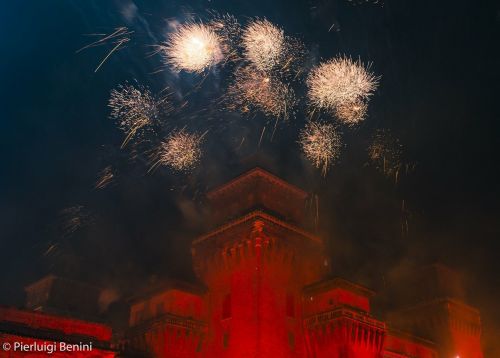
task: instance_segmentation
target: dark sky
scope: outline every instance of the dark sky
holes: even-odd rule
[[[498,162],[500,55],[500,6],[492,1],[422,1],[390,0],[350,2],[346,0],[274,1],[94,1],[27,1],[4,4],[0,13],[1,56],[0,177],[0,295],[4,303],[22,305],[22,287],[49,272],[91,281],[126,295],[126,288],[154,277],[190,278],[189,240],[201,230],[204,212],[197,206],[204,190],[235,175],[257,162],[320,197],[320,232],[329,245],[334,273],[356,279],[378,289],[387,275],[413,266],[440,261],[463,273],[471,302],[482,310],[486,328],[485,342],[493,341],[495,330],[500,333],[500,264],[499,175]],[[162,65],[159,56],[147,56],[155,44],[164,39],[167,20],[185,21],[191,13],[204,17],[208,8],[234,14],[244,23],[250,16],[266,17],[306,43],[313,63],[342,53],[373,63],[372,70],[382,76],[379,89],[370,103],[369,117],[358,129],[344,131],[346,145],[340,161],[324,178],[302,158],[297,142],[297,130],[304,125],[304,114],[280,127],[272,143],[267,136],[258,149],[260,130],[266,122],[261,116],[251,120],[210,108],[213,98],[223,95],[225,71],[209,74],[199,92],[189,98],[192,107],[172,121],[188,124],[198,130],[210,129],[202,165],[190,174],[177,174],[163,168],[147,175],[148,163],[143,154],[134,157],[133,149],[119,150],[123,135],[108,118],[107,102],[110,90],[125,81],[142,83],[156,92],[168,85],[180,100],[200,80],[192,76],[175,76],[167,70],[154,73]],[[402,160],[415,168],[395,182],[367,164],[366,148],[374,131],[388,128],[404,147]],[[105,46],[74,53],[94,39],[85,34],[112,32],[117,26],[127,26],[135,32],[127,48],[113,55],[96,74],[93,70],[111,47]],[[116,172],[116,182],[104,190],[93,189],[99,172],[110,164]],[[64,226],[75,214],[84,223],[73,235],[65,234]],[[243,149],[234,149],[244,134],[247,139]],[[401,233],[402,222],[408,221],[408,232]]]

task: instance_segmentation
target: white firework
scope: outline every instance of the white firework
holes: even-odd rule
[[[403,147],[398,138],[394,137],[390,131],[386,129],[378,129],[373,136],[373,141],[367,150],[371,161],[375,167],[385,175],[389,177],[394,177],[397,182],[401,168],[403,167],[402,161],[403,151]]]
[[[342,145],[342,142],[340,134],[334,125],[329,123],[316,122],[310,121],[300,133],[299,142],[305,155],[312,163],[316,168],[321,169],[325,176],[330,166],[339,158]]]
[[[174,32],[170,34],[166,42],[160,48],[164,56],[165,63],[169,65],[173,70],[179,72],[183,70],[187,72],[196,73],[201,73],[222,61],[224,57],[222,44],[220,36],[211,27],[207,25],[195,23],[186,23],[178,26]]]
[[[364,120],[366,116],[368,106],[366,101],[362,100],[357,100],[352,102],[348,101],[340,103],[335,107],[334,111],[335,115],[339,121],[349,126],[355,125]]]
[[[127,135],[126,139],[122,145],[123,146],[136,134],[138,130],[150,124],[160,116],[160,107],[167,109],[169,106],[166,100],[161,101],[157,101],[147,88],[140,86],[137,88],[131,85],[125,85],[120,85],[111,91],[108,105],[111,110],[110,116]]]
[[[325,109],[335,113],[336,110],[342,111],[342,107],[351,104],[360,103],[367,100],[373,94],[377,87],[379,79],[370,72],[368,68],[359,61],[354,61],[347,57],[338,57],[321,64],[312,70],[308,77],[307,82],[309,89],[308,94],[311,104],[320,109]]]
[[[189,133],[184,129],[179,130],[174,130],[160,146],[159,163],[160,164],[168,166],[173,169],[179,171],[188,171],[192,169],[200,162],[202,155],[201,143],[204,135],[200,135],[196,133]]]
[[[242,37],[242,46],[244,50],[244,57],[259,70],[263,71],[267,71],[280,64],[286,47],[285,40],[284,31],[272,23],[265,19],[262,20],[258,19],[250,22],[244,29]]]

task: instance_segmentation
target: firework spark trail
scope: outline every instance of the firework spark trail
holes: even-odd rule
[[[266,128],[266,126],[264,126],[261,133],[258,144],[258,148],[260,148],[261,144]]]
[[[378,5],[383,7],[384,5],[384,1],[382,0],[347,0],[348,3],[354,6],[366,4]]]
[[[299,142],[305,155],[312,163],[316,168],[321,169],[324,176],[325,176],[330,166],[339,158],[342,145],[341,137],[336,128],[333,124],[327,123],[315,122],[309,121],[301,132]]]
[[[338,112],[341,116],[346,114],[345,110],[354,104],[361,109],[356,116],[352,116],[353,112],[347,116],[351,125],[354,119],[360,121],[365,116],[358,116],[364,112],[362,102],[366,102],[376,89],[378,85],[379,78],[375,76],[370,72],[368,67],[364,66],[360,61],[354,61],[346,56],[335,58],[319,65],[310,73],[307,82],[309,89],[308,94],[311,104],[319,109],[325,109],[334,113]],[[341,117],[340,120],[345,119]]]
[[[42,255],[44,256],[48,256],[57,249],[58,245],[57,243],[52,243],[50,242],[45,250]]]
[[[368,152],[370,159],[375,167],[388,177],[394,177],[397,184],[399,178],[399,173],[402,166],[402,162],[401,164],[403,150],[402,146],[398,139],[393,136],[388,130],[377,130],[373,137],[373,141],[369,147]]]
[[[95,189],[103,189],[110,185],[114,180],[115,175],[114,174],[112,166],[108,166],[102,170],[99,174],[99,177],[95,185]]]
[[[227,108],[231,110],[237,110],[246,113],[256,110],[260,111],[266,115],[287,120],[290,116],[296,102],[295,94],[291,88],[286,84],[275,78],[271,75],[260,71],[252,66],[245,66],[236,70],[233,83],[229,86],[226,99],[227,103]]]
[[[107,54],[99,64],[93,72],[97,72],[107,60],[110,56],[126,43],[130,41],[130,36],[134,31],[129,31],[127,27],[120,27],[116,28],[114,32],[110,34],[92,34],[92,36],[101,36],[103,37],[87,45],[76,51],[78,53],[86,49],[99,46],[106,45],[109,41],[115,45]]]
[[[212,29],[221,39],[221,45],[227,61],[240,59],[238,52],[239,43],[242,33],[242,27],[235,16],[228,14],[224,14],[222,15],[215,12],[211,12],[212,18],[208,24]]]
[[[188,132],[184,129],[172,131],[165,141],[160,146],[156,160],[150,170],[153,170],[160,165],[165,165],[177,171],[188,171],[193,169],[200,161],[202,157],[202,151],[201,146],[203,139],[207,132],[200,134]]]
[[[179,72],[183,70],[187,72],[197,73],[201,73],[222,61],[224,57],[221,38],[217,34],[210,26],[196,23],[188,23],[179,26],[176,31],[170,34],[166,42],[160,46],[164,58],[164,62],[171,67],[172,70]]]
[[[116,121],[118,125],[127,135],[120,147],[125,147],[138,130],[150,124],[159,117],[161,111],[169,112],[170,106],[166,98],[160,100],[156,100],[148,89],[141,86],[137,88],[131,85],[120,85],[111,91],[110,98],[108,104],[111,110],[110,117]]]
[[[94,71],[94,73],[98,71],[108,58],[124,43],[128,42],[130,40],[128,39],[122,39],[118,41],[118,42],[99,64]]]
[[[285,38],[283,30],[265,19],[261,20],[257,19],[250,22],[245,28],[242,37],[242,46],[244,50],[244,55],[246,59],[256,67],[259,71],[266,71],[270,70],[281,62],[283,53],[285,46]]]
[[[245,137],[242,137],[242,138],[239,145],[236,149],[239,150],[242,146],[245,140]]]
[[[84,206],[80,205],[75,206],[66,208],[62,210],[59,214],[59,225],[58,227],[60,236],[63,238],[69,237],[85,226],[89,225],[92,221],[91,215],[85,210]]]
[[[285,48],[283,54],[283,64],[278,70],[281,75],[295,81],[305,72],[306,68],[304,67],[306,59],[307,51],[305,45],[298,39],[290,36],[286,36]]]

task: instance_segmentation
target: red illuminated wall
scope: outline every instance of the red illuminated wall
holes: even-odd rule
[[[58,346],[58,342],[77,343],[75,344],[92,342],[92,351],[77,352],[61,352],[57,350],[49,356],[58,357],[115,357],[115,353],[109,349],[109,345],[112,333],[110,328],[105,325],[51,315],[30,311],[20,310],[13,308],[0,307],[0,325],[4,333],[0,333],[0,357],[38,357],[47,356],[46,353],[14,351],[14,343],[19,342],[26,344],[32,344],[36,342],[39,346],[43,346],[44,342],[54,343]],[[2,349],[5,343],[10,344],[10,349]]]
[[[206,319],[205,315],[204,298],[200,294],[186,291],[180,288],[171,287],[144,300],[140,300],[131,305],[130,318],[129,326],[135,326],[142,322],[149,320],[167,313],[178,316],[189,317],[193,319],[202,320]]]
[[[315,238],[264,213],[255,212],[235,222],[196,241],[193,246],[193,258],[197,273],[209,288],[207,300],[209,316],[208,357],[305,357],[305,343],[302,332],[302,319],[301,290],[305,283],[319,278],[324,267],[321,242]]]
[[[437,358],[438,356],[433,343],[429,341],[424,341],[406,333],[391,330],[386,333],[384,344],[384,358],[391,358],[417,357],[421,358]]]
[[[444,357],[477,358],[483,358],[480,340],[481,330],[481,326],[479,312],[475,309],[459,301],[451,299],[437,299],[430,301],[421,303],[412,307],[391,314],[389,318],[393,323],[411,332],[434,342],[440,355]]]
[[[130,318],[130,328],[124,340],[122,350],[151,355],[155,357],[166,357],[185,358],[201,356],[206,335],[206,314],[203,290],[197,290],[190,287],[180,287],[175,282],[159,292],[150,296],[145,299],[137,300],[131,305]]]
[[[385,324],[371,317],[369,299],[374,293],[365,288],[342,279],[336,278],[321,281],[308,286],[304,290],[304,322],[306,329],[305,335],[308,345],[309,357],[351,357],[376,358],[381,356],[385,335]]]

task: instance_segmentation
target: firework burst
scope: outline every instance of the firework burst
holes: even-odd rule
[[[313,164],[317,168],[322,170],[323,175],[325,176],[330,166],[339,158],[342,145],[341,137],[335,126],[329,123],[313,122],[311,120],[301,132],[299,142],[305,155]]]
[[[357,100],[353,102],[348,101],[340,103],[335,107],[334,111],[335,115],[339,121],[349,126],[355,125],[365,119],[367,112],[368,105],[366,101],[362,100]]]
[[[286,84],[267,73],[260,71],[252,66],[247,66],[238,69],[235,73],[235,78],[233,83],[229,86],[227,99],[229,100],[228,109],[238,110],[244,113],[256,110],[260,111],[266,115],[278,118],[288,119],[296,101],[293,90]]]
[[[401,159],[402,161],[403,148],[399,140],[392,135],[388,130],[377,130],[373,137],[373,140],[368,149],[368,153],[371,161],[375,167],[388,177],[394,177],[395,181],[397,182],[399,178],[399,173],[402,167]]]
[[[171,33],[167,40],[161,47],[165,63],[169,65],[174,71],[179,72],[183,70],[187,72],[196,73],[201,73],[222,61],[224,57],[223,50],[222,41],[219,35],[215,32],[211,26],[197,23],[188,23],[179,26],[175,32]]]
[[[357,113],[364,113],[362,102],[367,100],[371,96],[378,86],[378,78],[370,72],[368,67],[363,65],[360,61],[354,61],[347,57],[337,57],[316,67],[309,75],[307,82],[309,89],[308,93],[311,104],[320,109],[325,109],[335,113],[337,110],[341,115],[351,106],[349,118],[357,118],[358,121],[364,117],[357,115],[352,116],[352,106],[354,103],[357,108],[361,108]]]
[[[204,134],[200,135],[195,133],[189,133],[184,129],[179,130],[174,130],[160,146],[159,157],[155,166],[160,165],[165,165],[177,171],[188,171],[192,169],[200,162],[202,155],[201,145],[203,140]]]
[[[120,85],[111,91],[110,97],[108,105],[111,110],[110,116],[127,135],[122,145],[123,148],[137,132],[140,129],[150,124],[160,116],[160,109],[166,109],[170,108],[166,99],[157,101],[148,89],[141,86],[137,88],[131,85]]]
[[[280,64],[283,59],[283,54],[285,47],[285,40],[284,31],[267,20],[262,20],[258,19],[250,22],[245,28],[242,37],[242,43],[245,58],[256,67],[259,71],[268,71]]]

